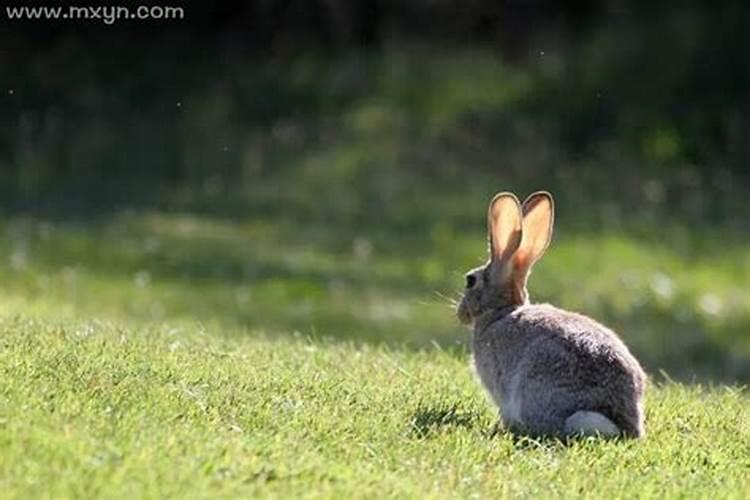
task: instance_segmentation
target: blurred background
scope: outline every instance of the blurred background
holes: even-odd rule
[[[750,63],[750,8],[742,1],[688,1],[673,9],[638,0],[572,1],[411,0],[256,0],[233,5],[174,2],[184,9],[184,19],[103,22],[99,20],[10,20],[4,11],[0,33],[0,306],[4,314],[164,325],[165,333],[201,324],[208,334],[327,337],[419,349],[436,345],[464,356],[469,333],[456,322],[449,302],[461,292],[464,271],[485,260],[485,205],[496,191],[552,190],[558,202],[555,241],[531,277],[532,300],[547,301],[594,316],[617,329],[653,375],[691,381],[750,382]]]

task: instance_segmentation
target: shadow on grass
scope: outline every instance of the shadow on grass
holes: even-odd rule
[[[618,437],[610,438],[595,436],[590,436],[578,435],[562,437],[546,436],[535,436],[525,435],[521,433],[515,433],[505,430],[499,432],[506,433],[511,439],[515,449],[519,451],[526,450],[560,450],[582,444],[593,444],[605,442],[612,442],[624,444],[631,443],[633,439]]]
[[[442,432],[453,430],[460,428],[470,429],[481,428],[483,424],[481,416],[478,412],[464,409],[460,403],[446,403],[430,405],[421,402],[410,418],[409,427],[411,436],[420,439],[428,438]]]
[[[463,429],[477,431],[484,438],[489,440],[501,437],[506,437],[510,438],[516,450],[530,450],[539,449],[550,450],[566,448],[576,444],[601,441],[602,438],[591,436],[570,436],[566,437],[544,436],[534,436],[526,434],[519,430],[511,430],[504,427],[499,419],[489,425],[479,412],[465,409],[460,402],[440,402],[432,404],[420,403],[409,418],[409,436],[418,439],[428,439],[442,433]],[[617,438],[613,441],[627,442],[627,439]]]
[[[480,433],[483,438],[490,440],[500,437],[508,437],[512,442],[515,450],[553,450],[566,448],[583,443],[597,443],[605,440],[626,443],[633,440],[622,438],[604,438],[593,436],[543,436],[529,435],[518,429],[512,430],[504,427],[499,418],[490,424],[484,419],[481,413],[464,408],[461,402],[444,402],[430,403],[420,402],[409,418],[409,436],[418,439],[428,439],[441,433],[454,431],[460,429],[472,430]]]

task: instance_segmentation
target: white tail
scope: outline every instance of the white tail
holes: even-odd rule
[[[614,423],[601,413],[589,411],[578,411],[565,420],[565,434],[582,434],[588,436],[592,436],[599,435],[603,437],[614,437],[620,434],[620,430]]]

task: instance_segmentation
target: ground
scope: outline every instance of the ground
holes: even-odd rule
[[[567,443],[516,438],[494,427],[494,412],[470,373],[466,356],[447,353],[437,347],[417,351],[297,338],[283,340],[250,338],[222,339],[209,332],[166,327],[137,330],[102,322],[63,324],[17,318],[4,320],[1,357],[0,472],[6,498],[55,497],[75,498],[88,497],[384,497],[641,497],[746,498],[750,487],[750,413],[747,399],[738,388],[690,386],[670,382],[650,387],[647,399],[648,437],[639,441],[579,440]]]

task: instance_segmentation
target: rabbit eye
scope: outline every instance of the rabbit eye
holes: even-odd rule
[[[466,278],[466,288],[469,289],[473,287],[476,283],[476,276],[472,275],[467,275]]]

